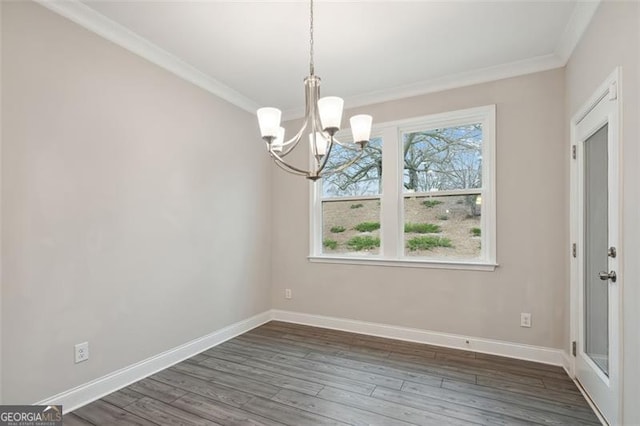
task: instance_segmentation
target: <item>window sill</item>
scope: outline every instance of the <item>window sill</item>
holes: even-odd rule
[[[308,256],[309,262],[316,263],[344,264],[377,266],[394,267],[424,268],[439,269],[464,270],[484,271],[493,272],[498,265],[494,263],[459,261],[443,261],[418,259],[395,259],[373,258],[368,258],[345,256]]]

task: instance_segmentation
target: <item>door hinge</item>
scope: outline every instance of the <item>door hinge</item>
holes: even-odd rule
[[[572,158],[575,159],[577,158],[577,149],[576,145],[573,145],[572,148]]]
[[[573,341],[572,344],[572,354],[575,358],[577,349],[577,345],[576,341]]]
[[[572,255],[575,259],[577,256],[577,245],[578,244],[574,243],[572,245]]]

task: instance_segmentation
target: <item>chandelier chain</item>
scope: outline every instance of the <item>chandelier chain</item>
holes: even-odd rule
[[[310,75],[314,76],[314,30],[313,23],[314,15],[313,4],[313,0],[310,0]]]

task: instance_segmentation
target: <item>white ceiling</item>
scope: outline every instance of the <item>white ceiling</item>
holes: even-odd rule
[[[344,96],[347,107],[551,68],[563,66],[597,6],[597,2],[563,1],[474,1],[411,2],[393,1],[321,1],[315,3],[315,53],[316,73],[323,79],[322,94]],[[43,0],[42,4],[160,64],[248,110],[261,106],[275,106],[284,110],[290,118],[299,113],[303,103],[302,79],[308,74],[309,24],[309,4],[304,1],[273,2],[269,1],[82,1],[47,2]]]

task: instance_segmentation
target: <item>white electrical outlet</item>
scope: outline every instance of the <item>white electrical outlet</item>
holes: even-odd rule
[[[529,313],[521,313],[521,319],[520,326],[523,327],[530,328],[531,326],[531,314]]]
[[[85,361],[89,359],[89,344],[88,342],[84,342],[75,345],[75,363],[79,363]]]
[[[290,289],[285,289],[285,299],[292,299],[292,290]]]

